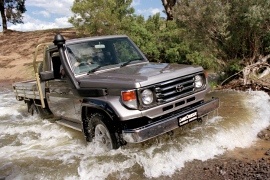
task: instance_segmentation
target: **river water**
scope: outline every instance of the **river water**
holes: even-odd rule
[[[93,143],[86,143],[81,133],[54,123],[50,120],[42,120],[37,115],[32,116],[28,115],[25,102],[17,102],[13,94],[9,89],[1,89],[0,96],[0,179],[65,179],[69,180],[80,179],[84,180],[93,179],[154,179],[170,177],[178,172],[184,167],[185,162],[189,162],[195,159],[202,160],[207,160],[223,153],[227,150],[231,150],[237,147],[248,147],[255,143],[257,133],[266,127],[270,124],[270,98],[265,92],[243,92],[227,91],[211,92],[210,96],[219,97],[221,101],[219,110],[208,116],[202,123],[196,122],[185,126],[175,131],[173,135],[163,135],[159,137],[140,144],[130,144],[119,149],[105,152]]]

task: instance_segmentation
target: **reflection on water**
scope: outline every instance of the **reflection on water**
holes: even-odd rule
[[[157,178],[163,176],[171,176],[184,166],[184,163],[195,159],[206,160],[222,153],[227,149],[250,146],[256,138],[257,132],[269,125],[270,109],[269,97],[264,92],[252,92],[248,93],[228,91],[216,92],[211,93],[210,96],[220,97],[221,105],[220,109],[204,119],[203,123],[195,122],[185,126],[175,131],[173,135],[164,135],[141,144],[130,144],[117,150],[106,152],[103,151],[92,143],[86,144],[83,135],[78,132],[50,122],[49,120],[42,120],[36,116],[28,116],[26,106],[23,102],[16,101],[11,91],[7,90],[1,90],[0,96],[0,177],[6,177],[6,179],[103,179],[140,179]]]

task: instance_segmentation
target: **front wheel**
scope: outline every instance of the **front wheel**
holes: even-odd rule
[[[93,114],[88,118],[87,125],[88,125],[87,130],[87,139],[91,141],[91,140],[98,144],[98,145],[106,150],[116,149],[120,147],[119,138],[117,138],[116,134],[113,130],[112,128],[105,124],[105,118],[102,114],[96,113],[94,114]]]

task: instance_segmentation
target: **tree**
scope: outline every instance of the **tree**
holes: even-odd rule
[[[187,34],[185,28],[178,28],[175,20],[167,21],[158,13],[152,16],[150,16],[145,20],[144,16],[134,14],[134,9],[130,7],[133,0],[102,0],[98,1],[86,0],[75,0],[72,9],[74,15],[69,20],[82,35],[95,35],[118,34],[127,34],[139,47],[150,61],[173,63],[186,63],[190,64],[194,63],[209,68],[212,61],[209,57],[207,53],[201,53],[201,52],[205,46],[202,46],[198,43],[191,43],[191,38],[185,34]],[[176,2],[170,1],[171,8]]]
[[[173,13],[172,9],[175,5],[176,4],[176,0],[161,0],[165,10],[167,16],[167,20],[173,20]]]
[[[223,0],[216,1],[210,0],[199,0],[195,1],[189,0],[179,0],[174,9],[174,16],[177,20],[179,25],[187,29],[187,33],[193,34],[195,38],[207,47],[218,59],[222,59],[227,65],[227,69],[232,73],[239,71],[243,72],[244,80],[251,73],[255,74],[265,69],[269,69],[269,65],[267,67],[267,61],[269,62],[270,53],[269,49],[270,41],[269,37],[270,31],[270,0],[247,0],[244,2],[237,0],[229,0],[231,1]]]
[[[97,1],[85,0],[75,0],[71,9],[75,15],[68,20],[78,29],[78,30],[84,34],[98,35],[109,34],[115,34],[120,30],[121,24],[126,18],[130,18],[134,13],[134,9],[130,7],[133,0],[101,0]]]
[[[2,20],[3,31],[6,31],[7,29],[7,22],[9,22],[13,24],[22,23],[23,23],[22,18],[23,18],[22,14],[25,12],[26,12],[25,4],[25,0],[0,0],[0,8]]]

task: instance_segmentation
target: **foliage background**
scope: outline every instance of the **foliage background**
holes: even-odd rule
[[[132,0],[103,0],[94,2],[89,0],[75,0],[72,9],[74,16],[69,20],[82,36],[91,35],[125,34],[131,37],[132,39],[146,55],[150,61],[159,62],[194,64],[200,65],[207,69],[213,69],[218,72],[224,72],[228,76],[239,71],[245,66],[255,63],[265,56],[269,54],[270,48],[270,22],[270,0],[247,0],[243,1],[235,0],[197,0],[193,1],[189,0],[178,0],[172,8],[173,12],[173,20],[169,21],[158,14],[145,18],[134,14],[134,10],[131,6]]]

